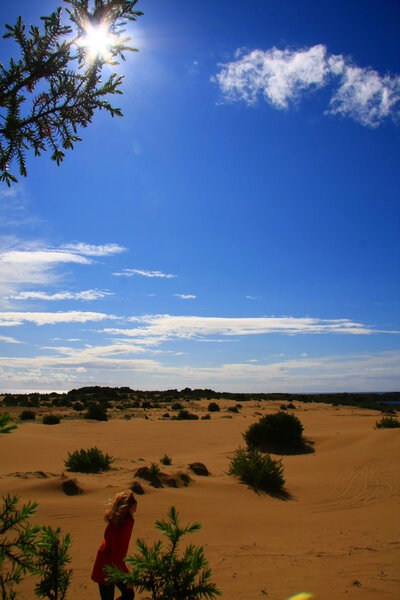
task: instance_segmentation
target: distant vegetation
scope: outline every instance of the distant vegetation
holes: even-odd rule
[[[354,406],[366,409],[374,409],[384,412],[400,410],[400,406],[395,406],[393,402],[400,402],[400,392],[382,393],[365,393],[311,394],[243,393],[217,392],[210,389],[197,389],[185,388],[181,390],[173,389],[162,391],[148,391],[134,390],[129,387],[109,387],[91,386],[72,390],[66,393],[52,393],[5,394],[2,402],[3,406],[20,406],[26,408],[36,408],[40,407],[55,408],[71,408],[79,413],[84,410],[88,411],[90,406],[94,403],[102,408],[103,412],[116,406],[120,409],[147,409],[161,407],[179,411],[184,408],[184,403],[201,400],[209,400],[209,405],[217,404],[217,400],[230,400],[242,404],[249,401],[276,401],[280,406],[286,403],[286,408],[293,408],[294,403],[299,402],[307,403],[318,402],[332,404],[336,406]]]
[[[20,413],[19,418],[21,421],[28,420],[35,420],[36,416],[35,412],[31,410],[27,409],[25,410],[24,410]]]
[[[114,459],[110,456],[97,448],[96,446],[87,450],[81,449],[68,454],[68,458],[65,462],[65,466],[69,471],[87,473],[97,473],[109,470]]]
[[[46,425],[54,425],[59,424],[61,419],[60,418],[58,415],[52,414],[47,414],[49,415],[44,415],[42,419],[42,423]]]
[[[376,427],[379,428],[400,428],[400,421],[396,418],[390,416],[388,417],[383,417],[378,421],[376,423]]]

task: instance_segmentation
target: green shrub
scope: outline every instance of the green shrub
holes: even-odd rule
[[[61,419],[60,418],[58,415],[50,414],[48,415],[44,415],[42,419],[42,423],[48,425],[52,425],[59,424]]]
[[[101,421],[108,421],[107,407],[97,402],[93,402],[89,404],[87,412],[85,414],[85,419],[89,419]]]
[[[35,412],[31,410],[24,410],[20,413],[19,418],[21,421],[26,420],[35,420],[36,416]]]
[[[18,425],[12,421],[12,417],[11,417],[10,413],[7,412],[0,415],[0,434],[10,433],[12,431],[18,427]]]
[[[69,471],[87,473],[97,473],[109,470],[114,459],[109,455],[104,453],[96,447],[94,447],[87,450],[82,449],[80,450],[75,450],[72,454],[68,452],[68,457],[64,464]]]
[[[391,417],[383,417],[378,421],[376,423],[376,427],[379,428],[400,428],[400,422],[397,418]]]
[[[211,412],[219,412],[220,410],[220,406],[215,402],[210,402],[208,406],[208,411]]]
[[[60,527],[54,530],[50,527],[44,527],[41,532],[37,545],[35,561],[35,569],[40,575],[40,581],[35,586],[35,594],[40,598],[47,598],[51,600],[65,600],[70,583],[72,571],[65,566],[72,561],[69,553],[69,549],[71,544],[71,539],[69,533],[62,537]]]
[[[18,509],[19,497],[7,495],[2,497],[3,505],[0,509],[0,591],[2,600],[12,600],[18,596],[15,588],[26,574],[38,575],[39,581],[35,586],[35,592],[36,596],[53,600],[64,600],[70,583],[71,571],[64,567],[71,559],[68,553],[70,545],[70,537],[67,533],[62,539],[60,529],[53,530],[49,527],[41,527],[37,525],[31,525],[30,521],[38,506],[36,502],[28,502]]]
[[[152,408],[152,404],[148,401],[143,401],[141,405],[142,408],[145,409],[150,409]]]
[[[79,401],[76,401],[72,403],[72,409],[78,412],[82,412],[84,409],[84,405],[83,403]]]
[[[171,409],[174,410],[178,410],[182,409],[182,404],[179,402],[174,402],[173,404],[172,402]]]
[[[166,414],[165,412],[162,416],[163,418],[168,419],[170,418],[170,414],[167,412]]]
[[[283,468],[282,461],[273,459],[268,454],[264,454],[256,448],[245,448],[239,447],[232,458],[228,474],[238,476],[241,480],[257,490],[274,493],[282,491],[285,481],[283,475]]]
[[[167,466],[172,464],[172,459],[169,455],[165,454],[164,455],[160,460],[160,461],[162,464]]]
[[[258,448],[264,451],[273,451],[277,452],[292,451],[304,451],[306,447],[302,436],[303,426],[300,421],[295,415],[283,412],[263,416],[257,422],[252,424],[244,434],[244,438],[249,448]]]
[[[149,547],[143,539],[137,539],[138,554],[127,556],[125,560],[129,567],[130,573],[123,573],[115,567],[106,567],[110,580],[115,582],[122,581],[127,585],[135,586],[141,594],[145,592],[150,593],[153,600],[198,600],[202,598],[211,600],[222,594],[211,580],[211,570],[204,555],[204,547],[190,544],[182,552],[179,546],[182,536],[196,532],[201,528],[200,523],[193,523],[183,527],[179,523],[177,510],[172,505],[168,512],[168,521],[156,520],[155,527],[166,536],[169,542],[165,549],[161,540],[159,540]]]
[[[186,409],[181,409],[178,413],[173,419],[178,420],[198,420],[199,417],[195,414],[191,413]]]
[[[232,406],[227,408],[228,412],[235,413],[239,413],[239,408],[238,410],[237,406]]]
[[[210,420],[211,418],[210,414],[205,414],[207,415],[203,415],[201,418],[201,420]]]

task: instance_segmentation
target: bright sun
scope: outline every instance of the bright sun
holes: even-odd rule
[[[109,34],[108,28],[103,25],[100,25],[96,27],[89,25],[86,29],[86,34],[78,41],[79,45],[88,49],[90,58],[94,59],[99,56],[107,60],[110,56],[109,48],[114,43],[113,36]]]

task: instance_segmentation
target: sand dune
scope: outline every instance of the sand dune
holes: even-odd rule
[[[374,426],[378,412],[319,404],[299,404],[296,413],[304,425],[305,435],[315,441],[315,454],[282,456],[285,469],[286,487],[291,499],[283,500],[256,493],[228,475],[229,457],[242,441],[242,433],[258,416],[277,409],[277,404],[251,402],[244,404],[241,414],[230,417],[223,411],[208,421],[160,421],[161,410],[151,410],[149,419],[113,419],[105,423],[80,420],[65,420],[55,427],[23,422],[14,433],[0,437],[0,493],[18,493],[23,500],[38,500],[37,522],[60,527],[72,535],[73,577],[69,598],[97,599],[97,588],[90,580],[91,567],[104,530],[103,516],[105,504],[116,492],[129,486],[138,467],[158,461],[165,452],[173,458],[173,465],[162,468],[164,472],[186,470],[189,462],[200,461],[206,464],[211,474],[208,478],[192,474],[193,482],[189,487],[155,489],[143,482],[146,493],[140,497],[131,548],[134,552],[136,536],[141,536],[150,542],[159,537],[154,528],[154,520],[165,515],[170,504],[177,506],[183,522],[200,520],[204,528],[190,540],[204,546],[213,571],[213,579],[223,592],[223,597],[241,600],[264,598],[282,600],[299,591],[312,591],[316,600],[400,598],[400,469],[400,430],[375,430]],[[68,452],[95,445],[115,457],[112,472],[95,475],[74,474],[84,493],[75,497],[63,494],[61,477]],[[34,599],[32,578],[27,578],[21,587],[22,598]],[[207,405],[205,400],[194,405],[204,412]],[[229,402],[220,401],[221,407],[229,406]]]

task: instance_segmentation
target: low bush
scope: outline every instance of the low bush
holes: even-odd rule
[[[264,451],[285,452],[299,452],[308,450],[302,436],[303,430],[303,426],[301,422],[295,415],[284,412],[277,413],[263,416],[257,422],[252,424],[244,434],[244,438],[249,448],[257,448]]]
[[[379,428],[400,428],[400,421],[396,418],[390,416],[388,417],[383,417],[378,421],[376,423],[376,427]]]
[[[245,483],[257,490],[273,493],[278,493],[282,491],[285,481],[283,475],[283,468],[282,461],[273,459],[268,454],[264,454],[256,448],[245,448],[239,447],[232,458],[228,474],[237,476]]]
[[[167,412],[168,413],[165,413],[161,416],[165,419],[169,419],[170,418],[170,414]]]
[[[181,409],[177,415],[173,417],[173,419],[178,420],[198,420],[198,415],[191,413],[186,409]]]
[[[141,408],[146,409],[150,409],[152,408],[152,404],[148,401],[143,401],[141,405]]]
[[[36,416],[35,412],[31,410],[24,410],[20,413],[19,418],[21,421],[28,420],[35,420]]]
[[[171,465],[172,463],[172,459],[169,455],[165,454],[164,455],[160,460],[160,462],[164,465]]]
[[[42,423],[48,425],[52,425],[59,424],[61,419],[60,418],[58,415],[50,414],[48,415],[44,415],[42,419]]]
[[[104,405],[94,402],[89,404],[87,412],[85,414],[85,419],[89,419],[101,421],[107,421],[108,419],[107,409]]]
[[[220,406],[215,402],[210,402],[208,406],[208,411],[211,412],[219,412],[220,410]]]
[[[72,405],[73,410],[80,412],[84,410],[84,405],[83,403],[79,401],[75,401]]]
[[[201,420],[210,420],[211,418],[210,414],[205,414],[207,415],[203,415],[201,418]]]
[[[182,409],[182,404],[178,402],[174,402],[173,404],[172,402],[171,409],[174,410],[178,410]]]
[[[235,413],[239,413],[239,408],[238,410],[237,406],[232,406],[227,408],[228,412]]]
[[[64,464],[69,471],[86,473],[97,473],[109,470],[114,459],[109,455],[104,453],[96,447],[94,447],[87,450],[81,449],[68,454],[68,457]]]
[[[15,423],[14,423],[10,414],[10,413],[7,412],[0,415],[0,434],[4,434],[9,433],[18,427],[19,426]]]

